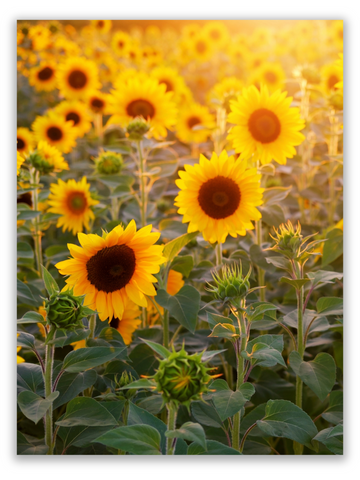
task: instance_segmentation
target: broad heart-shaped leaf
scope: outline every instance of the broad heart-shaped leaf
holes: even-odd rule
[[[194,260],[192,255],[181,255],[183,256],[178,256],[174,258],[173,262],[171,264],[171,269],[181,273],[183,276],[187,278],[192,270],[194,265]]]
[[[31,247],[28,243],[24,242],[18,242],[17,245],[17,257],[22,258],[34,258],[34,253]]]
[[[160,445],[161,447],[161,451],[164,455],[166,452],[166,440],[165,433],[167,429],[166,424],[156,417],[147,411],[141,408],[130,402],[130,405],[128,417],[128,425],[136,425],[143,424],[148,425],[156,429],[160,433],[161,439]]]
[[[261,320],[264,316],[265,312],[272,311],[276,311],[277,309],[276,305],[266,302],[255,302],[247,307],[246,312],[246,316],[249,321],[257,321]]]
[[[22,391],[18,396],[18,404],[22,412],[25,416],[31,420],[36,424],[45,414],[55,399],[58,397],[59,393],[58,391],[53,392],[46,398],[41,397],[35,393],[30,391]]]
[[[288,187],[276,187],[266,188],[263,195],[264,195],[264,204],[269,205],[277,205],[279,202],[287,197],[292,187],[292,186]]]
[[[27,347],[31,349],[35,348],[35,337],[32,335],[28,333],[24,332],[19,332],[17,338],[17,344],[18,346]]]
[[[115,347],[126,347],[125,343],[121,335],[117,330],[113,328],[108,326],[108,327],[103,328],[100,333],[98,338],[104,340],[111,345]]]
[[[139,337],[139,339],[143,341],[145,343],[157,353],[164,359],[169,357],[171,354],[171,352],[163,346],[157,343],[144,339]]]
[[[223,323],[218,323],[214,328],[212,332],[209,336],[209,337],[213,337],[226,338],[230,340],[235,340],[240,337],[239,336],[234,325],[227,323],[221,324]]]
[[[292,267],[290,262],[287,258],[278,256],[270,256],[266,258],[266,261],[271,264],[277,268],[284,270],[290,273],[292,272]]]
[[[148,425],[131,425],[121,427],[111,430],[93,441],[96,442],[137,455],[161,455],[160,442],[161,438],[159,433],[155,428]]]
[[[91,348],[82,348],[71,352],[66,356],[64,360],[62,369],[65,371],[75,373],[79,372],[101,365],[110,360],[114,358],[124,351],[127,348],[104,347],[93,347]]]
[[[319,432],[313,439],[318,441],[325,445],[331,452],[337,455],[343,455],[343,425],[339,423],[339,425],[325,429]]]
[[[263,206],[259,208],[260,211],[262,215],[262,221],[271,227],[274,226],[272,227],[278,228],[280,224],[285,223],[285,218],[283,209],[278,205],[266,205],[268,206]]]
[[[304,333],[309,326],[311,322],[311,324],[309,332],[319,332],[328,330],[330,328],[330,324],[325,316],[319,316],[314,310],[306,309],[303,315],[303,327]],[[293,311],[286,315],[282,319],[283,323],[295,329],[299,328],[298,327],[298,315],[297,310],[293,310]]]
[[[156,384],[154,380],[146,379],[141,379],[133,382],[121,388],[120,390],[135,389],[142,389],[142,388],[154,390],[156,388]]]
[[[190,444],[188,448],[187,455],[241,455],[240,452],[232,448],[217,441],[211,440],[206,441],[206,450],[200,445],[196,442]]]
[[[82,425],[89,426],[113,426],[118,425],[118,423],[111,413],[98,402],[94,399],[89,397],[77,397],[70,401],[67,405],[65,414],[62,419],[56,422],[56,425],[67,427]]]
[[[164,257],[166,258],[168,262],[173,260],[176,255],[180,252],[182,248],[186,245],[193,239],[197,236],[199,232],[193,232],[191,233],[187,233],[179,237],[172,240],[165,245],[163,252]]]
[[[276,365],[278,363],[286,367],[286,365],[281,354],[279,351],[263,343],[255,343],[251,351],[252,352],[245,351],[241,352],[241,356],[246,359],[251,360],[253,365],[269,367]]]
[[[156,298],[157,303],[169,311],[171,316],[175,318],[179,323],[193,333],[195,332],[195,329],[197,317],[200,307],[200,292],[191,285],[184,285],[177,294],[173,296],[168,294],[164,289],[159,289]]]
[[[17,320],[17,324],[27,324],[40,323],[44,324],[45,322],[44,317],[39,313],[33,311],[29,311],[20,319]]]
[[[231,323],[232,319],[231,317],[225,317],[221,315],[208,312],[207,314],[207,318],[210,328],[213,329],[216,325],[221,324],[227,324]]]
[[[50,296],[55,293],[59,293],[59,288],[56,282],[52,276],[48,271],[42,264],[41,267],[45,287],[49,295]]]
[[[296,374],[316,394],[321,401],[323,401],[334,386],[336,379],[336,366],[333,357],[327,353],[322,352],[317,355],[313,361],[308,362],[302,361],[302,360],[298,352],[292,351],[289,357],[290,365]]]
[[[313,287],[316,287],[317,285],[333,283],[335,279],[339,279],[339,280],[343,278],[343,273],[335,272],[333,271],[319,270],[315,272],[309,272],[306,274],[311,281]]]
[[[22,363],[17,365],[17,383],[18,393],[25,391],[31,391],[38,394],[43,394],[44,390],[43,376],[41,366],[36,364],[28,363]]]
[[[309,279],[292,279],[285,277],[281,277],[280,281],[283,282],[287,283],[296,289],[296,290],[300,290],[302,286],[303,286],[311,280]]]
[[[343,300],[342,298],[334,297],[321,297],[317,302],[316,307],[318,314],[330,316],[328,315],[342,315],[343,313]]]
[[[257,343],[262,343],[267,345],[277,350],[281,353],[283,350],[284,346],[283,339],[283,335],[275,335],[268,334],[264,335],[261,335],[252,340],[248,342],[247,347],[247,351],[251,352],[253,346]]]
[[[251,397],[255,393],[255,389],[251,383],[245,383],[241,385],[239,390],[233,391],[228,388],[226,390],[222,389],[215,392],[212,396],[212,400],[219,415],[222,421],[240,411],[240,410]],[[214,388],[215,381],[212,385],[212,388]]]
[[[21,432],[17,431],[17,454],[20,455],[44,455],[46,454],[48,450],[48,446],[44,445],[34,445],[27,440],[27,439]]]
[[[90,329],[65,330],[67,329],[57,329],[54,337],[49,341],[45,343],[48,345],[52,345],[62,347],[70,344],[87,338],[90,334]]]
[[[327,240],[324,244],[323,250],[322,261],[322,266],[328,265],[338,258],[339,256],[343,254],[343,233],[341,229],[335,228],[329,232],[326,236]]]
[[[80,393],[86,389],[91,387],[96,381],[97,377],[97,373],[93,370],[89,370],[84,372],[78,373],[72,373],[64,372],[61,377],[56,387],[60,394],[58,398],[54,402],[54,409],[68,402],[74,398]]]
[[[327,421],[335,425],[339,423],[343,420],[343,392],[339,390],[330,392],[329,401],[329,406],[324,412],[321,416]]]
[[[205,403],[200,401],[196,401],[191,403],[191,412],[196,421],[203,425],[218,428],[222,428],[223,424],[221,419],[217,411],[211,403]]]
[[[269,400],[266,405],[265,416],[262,420],[258,420],[256,424],[266,435],[276,437],[285,437],[312,448],[311,443],[312,438],[318,433],[317,429],[311,418],[300,408],[291,402],[286,400]]]
[[[199,423],[186,422],[178,429],[165,432],[166,437],[171,438],[179,438],[190,441],[195,442],[202,446],[204,450],[207,450],[205,433],[203,428]]]

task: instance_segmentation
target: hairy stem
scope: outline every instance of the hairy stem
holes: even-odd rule
[[[52,381],[53,367],[54,345],[46,345],[45,356],[45,399],[52,393]],[[47,455],[53,455],[53,409],[51,404],[45,415],[45,443],[48,447]]]
[[[175,430],[176,428],[177,407],[172,403],[168,403],[170,404],[167,404],[168,416],[167,427],[167,431]],[[169,455],[174,455],[175,448],[176,444],[176,439],[171,438],[167,438],[166,447],[166,454]]]
[[[39,216],[36,216],[33,220],[33,235],[35,251],[36,268],[39,273],[42,279],[42,275],[41,266],[43,262],[42,259],[42,255],[41,232],[39,226]],[[40,181],[40,176],[39,172],[32,168],[30,170],[30,181],[32,185],[38,185]],[[36,186],[32,191],[32,202],[34,211],[38,211],[38,190]]]

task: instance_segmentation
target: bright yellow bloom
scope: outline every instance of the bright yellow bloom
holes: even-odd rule
[[[131,45],[132,41],[131,37],[126,33],[121,31],[117,31],[113,36],[112,39],[111,46],[115,53],[117,55],[121,57],[125,56],[125,53],[128,46]]]
[[[91,128],[91,117],[85,104],[79,101],[63,101],[54,108],[54,112],[60,116],[67,122],[71,121],[73,124],[73,128],[76,132],[76,137],[83,137]]]
[[[98,69],[95,63],[90,60],[80,57],[76,57],[67,59],[59,68],[57,75],[58,82],[60,93],[64,95],[65,98],[70,99],[83,99],[94,89],[100,87],[98,79]]]
[[[59,178],[57,184],[54,183],[50,185],[50,192],[48,204],[52,207],[47,211],[62,215],[57,221],[57,228],[62,227],[63,232],[67,230],[71,231],[75,235],[79,232],[83,231],[84,227],[89,231],[89,221],[95,218],[91,206],[95,205],[99,202],[91,198],[89,190],[90,186],[87,182],[84,176],[81,181],[76,182],[73,178],[65,182]]]
[[[21,166],[25,161],[25,159],[19,152],[18,150],[17,152],[17,175],[19,175]]]
[[[263,190],[260,186],[260,176],[255,168],[247,169],[247,161],[235,160],[233,156],[228,157],[227,151],[223,151],[219,157],[214,152],[210,160],[200,154],[200,163],[193,166],[185,165],[185,171],[178,172],[181,179],[176,180],[176,185],[181,189],[175,200],[175,205],[179,208],[178,213],[183,215],[183,223],[189,223],[188,232],[201,231],[204,239],[212,243],[216,242],[224,243],[228,234],[234,237],[246,234],[246,230],[254,228],[251,221],[260,219],[262,214],[255,208],[263,203],[262,198]]]
[[[109,32],[111,28],[112,24],[112,21],[110,20],[91,20],[91,23],[94,28],[99,32],[103,34]]]
[[[236,151],[241,154],[239,159],[249,159],[260,160],[262,164],[270,163],[272,159],[281,164],[286,164],[286,158],[292,158],[296,153],[295,146],[301,144],[305,137],[298,131],[304,128],[304,122],[300,117],[299,108],[289,108],[293,97],[286,97],[287,93],[279,90],[270,95],[266,86],[261,87],[260,91],[254,86],[242,90],[242,95],[238,97],[236,101],[230,102],[231,112],[228,117],[228,121],[237,125],[230,129],[228,137]]]
[[[147,226],[137,231],[135,222],[133,219],[125,229],[120,225],[116,227],[109,233],[104,233],[103,237],[91,234],[87,235],[79,233],[78,237],[81,247],[71,244],[67,244],[73,258],[60,262],[56,266],[62,275],[70,275],[66,282],[69,286],[74,288],[74,295],[85,295],[84,304],[97,311],[101,320],[116,318],[122,320],[128,299],[132,300],[136,305],[147,307],[147,301],[145,295],[156,296],[156,291],[153,285],[157,280],[152,274],[160,272],[160,265],[166,260],[162,255],[163,246],[154,245],[160,235],[159,233],[151,233],[152,226]]]
[[[254,71],[252,75],[249,83],[258,86],[262,84],[266,85],[269,89],[270,93],[282,88],[286,77],[284,70],[280,63],[270,62],[264,62],[259,68]]]
[[[110,102],[111,96],[108,94],[104,93],[100,91],[91,91],[87,99],[88,104],[92,112],[96,113],[107,114],[109,109]]]
[[[141,313],[139,306],[129,299],[127,300],[121,320],[115,316],[110,322],[110,326],[118,331],[121,335],[126,345],[130,344],[132,340],[132,335],[135,330],[140,326],[141,322],[139,318]]]
[[[118,82],[117,89],[113,93],[109,110],[113,115],[109,120],[108,124],[119,124],[125,126],[134,118],[141,116],[150,123],[151,129],[148,134],[149,137],[153,136],[154,138],[166,137],[167,133],[167,128],[171,129],[176,121],[176,106],[172,99],[174,93],[170,92],[166,92],[166,85],[157,83],[159,82],[152,78],[146,78],[142,75],[138,75],[123,82],[122,85]]]
[[[214,49],[214,45],[209,39],[207,35],[202,32],[190,39],[187,43],[188,54],[191,59],[195,59],[201,62],[205,62],[211,59]]]
[[[25,360],[21,357],[17,355],[17,364],[25,362]],[[21,349],[22,347],[20,346],[18,347],[17,348],[17,354]]]
[[[34,146],[34,142],[33,133],[29,131],[29,129],[23,127],[19,127],[17,130],[17,151],[22,154],[27,154],[31,152]]]
[[[170,67],[166,67],[160,66],[161,67],[154,68],[151,72],[151,76],[155,78],[160,84],[165,84],[166,88],[166,92],[173,92],[173,99],[177,104],[181,103],[182,99],[182,93],[186,90],[186,86],[183,78],[179,74],[176,69]]]
[[[180,110],[176,127],[177,132],[177,136],[182,142],[187,143],[193,142],[197,143],[201,143],[206,141],[215,125],[215,120],[213,115],[212,115],[207,107],[196,103],[191,103]],[[200,129],[194,129],[194,127],[198,127]]]
[[[49,111],[46,116],[38,116],[32,125],[35,139],[39,142],[41,141],[45,141],[59,150],[64,153],[69,153],[76,144],[77,131],[73,127],[73,121],[67,121],[61,116],[57,114],[53,111]]]
[[[235,99],[241,91],[244,86],[242,81],[236,77],[230,76],[231,77],[226,77],[221,81],[216,84],[207,95],[208,101],[211,104],[215,99],[215,106],[217,106],[219,102],[225,106],[229,105],[229,99]]]
[[[29,74],[29,84],[35,87],[36,91],[51,91],[55,89],[57,85],[56,74],[56,68],[54,62],[50,61],[42,61],[39,66],[30,69]]]
[[[67,163],[64,159],[61,153],[57,148],[50,145],[45,141],[39,141],[37,148],[37,152],[49,165],[53,166],[55,172],[59,172],[63,170],[69,170],[69,167]]]
[[[339,89],[343,89],[343,53],[339,54],[339,58],[335,63],[338,69],[338,73],[340,78],[340,80],[336,85],[335,83],[335,88]]]
[[[47,28],[42,25],[36,25],[31,27],[30,27],[28,36],[31,39],[32,49],[37,51],[44,50],[50,46],[51,42],[51,33],[48,28]]]
[[[224,47],[228,43],[230,39],[228,30],[224,23],[220,21],[211,21],[207,23],[203,28],[203,32],[205,36],[206,36],[216,49],[220,49]]]
[[[166,290],[168,294],[172,295],[176,295],[185,284],[181,273],[171,269],[168,274]],[[154,325],[158,321],[160,317],[158,312],[159,311],[163,316],[164,311],[163,307],[157,304],[158,311],[150,301],[147,310],[147,318],[149,325]]]

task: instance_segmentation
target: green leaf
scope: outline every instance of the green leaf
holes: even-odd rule
[[[22,318],[17,320],[17,324],[28,324],[39,323],[43,324],[46,323],[43,316],[39,313],[32,311],[28,311]]]
[[[241,455],[240,452],[219,442],[213,440],[209,440],[205,443],[207,448],[205,451],[202,446],[197,443],[193,443],[189,445],[187,455]]]
[[[214,328],[209,337],[213,337],[226,338],[232,340],[237,340],[235,339],[240,337],[238,333],[236,333],[236,328],[231,324],[227,323],[223,324],[219,323]]]
[[[46,398],[41,397],[35,393],[30,391],[22,391],[18,396],[18,404],[20,409],[25,416],[37,424],[39,421],[45,414],[52,404],[54,400],[58,397],[59,393],[58,391],[53,392]]]
[[[212,427],[219,428],[223,427],[222,421],[217,411],[211,404],[207,404],[203,402],[197,401],[191,403],[191,412],[193,416],[200,424]]]
[[[337,455],[343,455],[343,426],[340,424],[336,426],[328,428],[321,431],[315,436],[313,440],[317,440],[323,444],[333,453]]]
[[[276,305],[266,302],[255,302],[247,307],[246,311],[246,315],[247,319],[251,322],[253,321],[257,321],[261,320],[264,316],[265,312],[272,311],[276,311],[277,309]]]
[[[262,420],[258,420],[256,424],[266,435],[274,437],[285,437],[312,448],[311,443],[312,438],[317,434],[317,429],[314,423],[308,415],[300,408],[291,402],[286,400],[269,400],[266,405],[265,416]]]
[[[284,345],[283,339],[283,335],[275,335],[267,334],[265,335],[261,335],[252,340],[248,342],[246,350],[250,353],[253,347],[256,343],[262,343],[267,345],[277,350],[281,353],[283,351]]]
[[[277,268],[284,270],[290,273],[292,272],[292,269],[290,261],[287,258],[278,256],[270,256],[266,258],[267,263],[271,264]]]
[[[41,303],[40,299],[36,300],[33,295],[33,294],[28,286],[24,283],[18,279],[17,280],[17,295],[19,302],[19,303],[23,303],[27,305],[32,305],[30,306],[38,307]],[[28,323],[32,323],[34,322],[26,322]]]
[[[49,247],[44,252],[47,259],[51,259],[53,263],[68,258],[69,254],[69,251],[66,245],[53,245]]]
[[[329,232],[326,236],[327,240],[324,244],[323,248],[322,263],[322,267],[329,264],[336,260],[339,256],[343,254],[343,233],[341,229],[335,228]]]
[[[17,454],[20,455],[44,455],[46,454],[48,450],[48,446],[44,445],[34,445],[28,441],[24,435],[21,432],[17,431]]]
[[[198,232],[193,232],[191,233],[187,233],[179,237],[172,240],[165,245],[163,252],[164,257],[166,258],[168,262],[172,261],[175,257],[181,250],[186,245],[200,233]]]
[[[269,205],[276,205],[282,200],[286,198],[290,192],[292,186],[288,187],[276,187],[266,188],[263,195],[264,203],[264,204]]]
[[[268,205],[258,208],[261,212],[262,216],[262,221],[268,225],[269,227],[273,227],[277,228],[281,225],[279,224],[285,223],[285,217],[283,209],[278,205]]]
[[[207,317],[210,328],[214,328],[217,324],[229,324],[231,320],[231,317],[225,317],[218,314],[213,314],[215,313],[208,312],[207,315]]]
[[[22,242],[18,242],[17,245],[17,257],[20,258],[30,258],[30,259],[34,258],[34,253],[31,247],[28,243]]]
[[[306,274],[310,279],[312,283],[312,286],[315,287],[322,284],[327,284],[334,283],[332,282],[336,279],[340,279],[339,280],[343,278],[343,273],[335,272],[333,271],[319,270],[315,272],[309,272]]]
[[[161,439],[161,451],[164,455],[166,452],[166,440],[165,433],[167,429],[166,424],[156,417],[150,413],[143,409],[130,402],[130,405],[128,417],[128,425],[136,425],[143,424],[148,425],[156,429],[160,433]]]
[[[191,285],[184,285],[177,294],[173,296],[168,294],[164,289],[159,289],[156,298],[157,303],[169,311],[170,315],[176,319],[179,323],[193,333],[195,332],[196,322],[200,306],[200,292]]]
[[[60,290],[56,282],[52,276],[48,271],[42,264],[41,267],[45,287],[49,295],[50,296],[54,294],[59,293]]]
[[[281,277],[280,281],[283,282],[287,283],[293,287],[297,290],[300,290],[306,283],[310,281],[310,279],[292,279],[285,277]]]
[[[192,270],[194,265],[194,260],[192,255],[186,255],[182,256],[176,256],[172,262],[170,267],[171,269],[181,273],[183,276],[187,278]]]
[[[19,332],[17,339],[17,344],[18,346],[27,347],[31,349],[34,349],[35,347],[35,337],[32,335],[28,333],[24,332]]]
[[[205,451],[207,450],[205,433],[203,428],[199,423],[186,422],[178,429],[165,432],[166,437],[171,438],[179,438],[190,441],[195,442],[202,446]]]
[[[139,337],[139,339],[143,341],[145,343],[154,351],[160,355],[163,359],[168,358],[171,354],[171,352],[163,346],[157,343]]]
[[[111,327],[106,327],[101,330],[101,331],[98,338],[103,339],[111,345],[115,347],[119,347],[120,348],[125,347],[126,349],[126,346],[122,337],[120,333],[115,329]]]
[[[292,351],[289,357],[290,365],[294,371],[303,381],[318,397],[322,401],[324,400],[335,384],[336,378],[336,366],[333,357],[327,353],[319,353],[313,361],[308,362],[302,361],[298,352]]]
[[[335,425],[339,423],[343,420],[343,392],[339,390],[330,393],[329,398],[329,406],[324,412],[321,416],[327,421]]]
[[[134,389],[142,389],[142,388],[146,389],[150,389],[154,390],[156,388],[156,384],[153,380],[145,379],[140,379],[125,386],[120,389],[121,390]]]
[[[161,437],[158,431],[154,428],[148,425],[132,425],[130,426],[125,426],[114,429],[95,439],[94,442],[98,442],[113,448],[118,449],[137,455],[161,455],[160,444]]]
[[[88,370],[82,373],[70,373],[64,372],[61,377],[56,387],[60,394],[58,398],[54,402],[54,409],[68,402],[74,398],[80,393],[86,389],[91,387],[96,381],[97,377],[97,373],[93,370]]]
[[[96,427],[82,426],[76,426],[74,427],[60,427],[58,431],[58,435],[63,441],[65,451],[72,445],[78,447],[83,447],[88,445],[94,440],[101,435],[105,433],[113,428],[113,426]]]
[[[62,347],[81,340],[88,338],[90,334],[90,330],[86,329],[69,330],[63,329],[57,329],[53,338],[46,342],[47,345],[53,345],[58,347]]]
[[[241,356],[246,359],[252,360],[252,364],[255,365],[269,367],[276,365],[278,363],[285,367],[287,367],[282,356],[279,351],[263,343],[257,343],[253,345],[251,352],[245,351],[241,352]]]
[[[343,313],[343,300],[342,298],[334,297],[321,297],[317,302],[316,307],[318,314],[330,316],[328,315],[342,315]]]
[[[22,363],[17,365],[17,385],[19,393],[23,391],[31,391],[35,393],[43,394],[44,389],[43,376],[41,366],[39,365],[28,363]]]
[[[239,390],[232,391],[228,386],[226,390],[220,390],[215,392],[212,396],[212,400],[219,415],[222,421],[224,421],[229,417],[240,411],[245,404],[251,397],[255,392],[253,385],[249,383],[245,383],[240,386]],[[212,388],[214,388],[214,384],[212,384]]]
[[[75,373],[83,371],[103,364],[111,360],[116,357],[125,350],[125,348],[105,347],[93,347],[91,348],[83,348],[70,352],[64,359],[63,365],[62,369],[65,371]]]
[[[77,397],[70,401],[67,405],[65,414],[62,419],[56,422],[56,425],[67,427],[82,425],[89,426],[109,426],[118,425],[118,423],[111,413],[98,402],[94,399],[89,397]]]

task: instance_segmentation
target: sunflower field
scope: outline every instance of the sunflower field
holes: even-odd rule
[[[343,440],[343,273],[343,24],[341,20],[242,21],[17,21],[17,257],[17,451],[18,455],[342,455]]]

